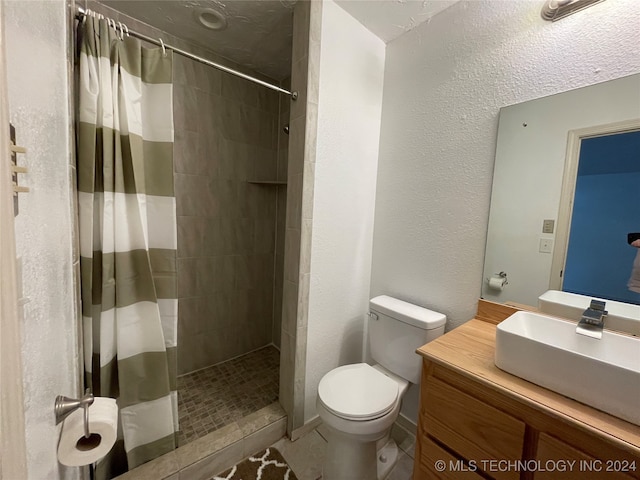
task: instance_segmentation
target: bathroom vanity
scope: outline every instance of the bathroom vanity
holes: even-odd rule
[[[413,476],[413,480],[450,479],[568,479],[640,479],[640,427],[538,386],[498,369],[494,363],[496,325],[519,309],[480,299],[476,318],[422,347],[417,352],[423,356],[419,420]]]

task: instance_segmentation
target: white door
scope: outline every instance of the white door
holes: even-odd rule
[[[25,441],[20,328],[17,301],[16,262],[13,208],[13,189],[11,181],[10,161],[9,118],[7,104],[4,28],[4,17],[0,0],[0,479],[16,479],[27,478]]]

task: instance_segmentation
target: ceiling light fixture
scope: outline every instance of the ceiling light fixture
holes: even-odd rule
[[[227,27],[227,20],[224,14],[218,11],[211,8],[199,8],[194,11],[194,16],[197,22],[207,29],[218,31],[223,30]]]
[[[541,15],[544,20],[552,21],[556,21],[567,16],[600,2],[605,0],[547,0],[542,8]]]

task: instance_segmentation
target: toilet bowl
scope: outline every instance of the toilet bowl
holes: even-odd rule
[[[372,357],[379,363],[372,366],[365,363],[354,364],[337,367],[326,374],[319,383],[316,404],[318,413],[328,431],[327,448],[323,470],[323,480],[382,480],[387,477],[397,460],[397,447],[390,437],[390,430],[399,413],[402,399],[410,384],[419,382],[421,360],[414,350],[443,333],[446,320],[444,315],[386,296],[381,296],[370,300],[369,327],[369,337]]]
[[[326,456],[323,472],[323,479],[358,480],[385,478],[397,461],[397,446],[389,437],[390,430],[400,411],[402,397],[408,388],[409,383],[378,365],[371,366],[365,363],[342,366],[333,370],[320,381],[316,406],[318,413],[329,433]],[[385,447],[387,452],[380,456],[375,453]]]

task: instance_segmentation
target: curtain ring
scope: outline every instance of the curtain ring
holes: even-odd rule
[[[124,32],[128,38],[130,36],[129,34],[129,30],[126,24],[121,24],[122,29],[123,27]]]
[[[166,57],[167,55],[166,48],[164,43],[162,39],[163,38],[159,38],[159,39],[163,53],[163,57]]]
[[[120,22],[118,22],[119,31],[120,33],[119,38],[121,41],[124,40],[124,28],[122,23]]]

